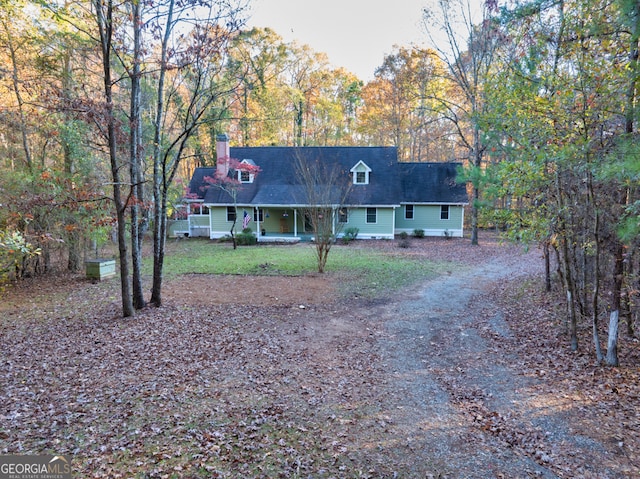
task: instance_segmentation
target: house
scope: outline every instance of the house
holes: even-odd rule
[[[457,163],[406,163],[397,161],[397,149],[393,147],[244,147],[230,148],[226,135],[220,135],[217,140],[218,164],[216,168],[197,168],[191,179],[189,200],[191,213],[186,220],[174,224],[169,231],[171,235],[204,236],[214,239],[227,236],[237,213],[237,230],[242,230],[242,219],[248,215],[249,226],[261,242],[276,241],[296,241],[313,238],[313,231],[304,211],[306,204],[305,186],[296,171],[295,163],[303,159],[331,169],[351,184],[345,197],[340,200],[337,191],[332,206],[337,235],[348,228],[358,228],[358,239],[390,239],[402,232],[412,233],[416,230],[423,230],[426,236],[463,236],[464,208],[468,201],[465,185],[456,182]],[[222,174],[237,175],[240,186],[237,190],[235,201],[228,191],[211,185],[208,181],[222,167]],[[258,174],[225,170],[225,161],[228,157],[260,169]],[[338,189],[333,184],[326,187]]]

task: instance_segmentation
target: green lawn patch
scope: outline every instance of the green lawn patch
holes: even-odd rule
[[[186,274],[254,275],[299,276],[317,273],[317,265],[314,246],[307,243],[291,245],[263,245],[238,247],[235,251],[229,243],[215,243],[208,240],[191,239],[169,245],[165,261],[164,272],[167,277]],[[455,266],[448,262],[439,262],[429,261],[419,256],[404,254],[401,250],[391,247],[386,249],[335,245],[330,253],[325,272],[341,284],[339,289],[345,297],[375,298],[387,295],[422,280],[431,278]],[[150,262],[147,266],[149,274],[151,270]]]

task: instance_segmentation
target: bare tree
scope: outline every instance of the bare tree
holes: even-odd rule
[[[330,250],[343,225],[339,217],[347,212],[346,204],[352,184],[348,170],[335,163],[325,162],[321,156],[313,157],[303,154],[298,150],[295,156],[295,167],[296,177],[301,187],[297,202],[306,206],[302,208],[305,218],[309,220],[314,232],[314,242],[317,260],[318,272],[323,274]]]
[[[437,98],[442,103],[443,116],[452,123],[459,143],[467,151],[468,161],[476,173],[472,175],[473,181],[473,196],[471,204],[471,244],[478,245],[478,219],[480,195],[479,172],[482,168],[486,147],[481,126],[481,117],[485,107],[484,85],[490,74],[499,42],[499,36],[491,18],[490,3],[484,4],[480,12],[475,12],[471,0],[438,0],[438,9],[434,11],[424,10],[425,26],[434,47],[448,68],[448,78],[456,87],[456,94]],[[442,32],[446,40],[443,46],[439,44],[434,33],[437,30]],[[479,23],[474,21],[479,16]]]
[[[146,155],[153,160],[153,185],[154,268],[151,303],[160,306],[166,227],[167,195],[185,152],[189,150],[200,126],[207,121],[215,121],[215,115],[209,114],[213,103],[222,96],[228,95],[233,86],[221,86],[218,77],[225,66],[227,41],[243,25],[239,18],[247,0],[160,0],[143,3],[114,3],[110,0],[92,0],[99,36],[97,43],[101,46],[105,98],[103,136],[107,138],[118,221],[118,235],[124,316],[132,315],[134,309],[145,306],[141,277],[141,247],[147,219],[145,192],[143,186],[148,180],[143,159]],[[116,61],[124,69],[123,76],[130,80],[130,89],[119,88],[120,104],[129,99],[129,127],[126,131],[122,121],[115,114],[114,85],[124,83],[113,74]],[[131,214],[130,228],[133,266],[133,294],[130,283],[131,276],[128,258],[126,214],[128,208]],[[118,151],[129,139],[129,165],[123,165]],[[152,143],[143,135],[145,118],[151,118]],[[153,91],[157,97],[154,105],[145,104],[143,91]],[[123,166],[129,166],[130,183],[123,182]],[[73,23],[79,31],[85,31],[80,24]],[[146,106],[152,114],[143,114]],[[129,194],[122,189],[129,185]],[[92,31],[86,31],[87,35],[94,37]]]
[[[134,1],[129,4],[130,9],[133,39],[133,48],[130,66],[125,65],[130,82],[129,147],[129,167],[131,183],[130,205],[132,276],[132,296],[134,308],[141,309],[146,305],[144,298],[142,282],[142,243],[147,227],[148,209],[143,206],[145,202],[144,193],[144,168],[142,158],[143,145],[142,130],[141,82],[142,74],[141,64],[143,60],[142,55],[142,34],[143,26],[142,13],[142,2]]]
[[[95,18],[98,30],[103,72],[104,98],[104,123],[106,123],[103,133],[107,139],[113,184],[113,195],[117,219],[121,290],[123,313],[124,317],[132,316],[134,312],[129,276],[130,276],[127,242],[126,219],[125,215],[127,204],[122,195],[120,168],[121,167],[118,156],[118,132],[117,122],[113,110],[113,81],[112,65],[114,30],[114,6],[112,0],[92,0],[96,13]]]
[[[226,47],[230,38],[242,25],[239,15],[243,10],[243,0],[223,1],[216,0],[179,2],[170,0],[158,6],[156,30],[162,32],[156,71],[156,108],[154,121],[153,160],[153,181],[154,265],[151,304],[161,306],[162,278],[167,222],[167,205],[169,189],[192,139],[197,135],[199,127],[207,121],[215,120],[215,116],[208,114],[215,101],[230,93],[232,87],[222,85],[215,79],[225,66]],[[195,21],[192,14],[195,8],[207,7]],[[182,30],[184,25],[191,25],[191,32],[186,36]]]

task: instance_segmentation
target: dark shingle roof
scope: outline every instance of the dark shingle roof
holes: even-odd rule
[[[457,163],[398,163],[399,173],[403,198],[402,203],[431,203],[464,204],[468,203],[468,197],[465,183],[456,183],[456,173],[461,164]]]
[[[467,203],[465,185],[455,185],[456,164],[434,163],[398,163],[396,147],[243,147],[230,149],[230,156],[237,160],[252,160],[260,169],[253,183],[246,183],[238,190],[237,203],[261,205],[300,205],[305,203],[305,190],[296,173],[296,160],[303,154],[307,161],[336,165],[346,179],[350,178],[350,171],[360,160],[371,169],[368,185],[354,185],[343,203],[349,205],[393,206],[402,203]],[[211,204],[232,204],[233,200],[227,192],[215,187],[205,188],[204,176],[214,176],[216,168],[196,168],[190,183],[190,191]]]
[[[204,177],[209,176],[213,176],[216,170],[212,167],[199,167],[195,169],[195,170],[189,183],[189,193],[197,195],[199,199],[203,199],[206,193]]]

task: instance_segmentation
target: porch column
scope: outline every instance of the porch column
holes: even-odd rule
[[[260,210],[258,206],[258,208],[254,207],[254,210],[253,214],[255,215],[256,219],[256,229],[257,227],[256,236],[258,238],[260,238],[261,234],[260,223]]]
[[[334,236],[335,238],[336,230],[336,209],[334,208],[333,207],[331,211],[332,215],[332,236]]]
[[[294,208],[293,210],[294,214],[294,237],[297,237],[297,209]]]
[[[394,206],[392,209],[392,229],[391,234],[393,238],[395,235],[396,216],[396,209]]]
[[[210,205],[209,208],[209,212],[208,216],[209,222],[209,236],[211,240],[212,238],[213,234],[212,215],[213,217],[213,205]]]

